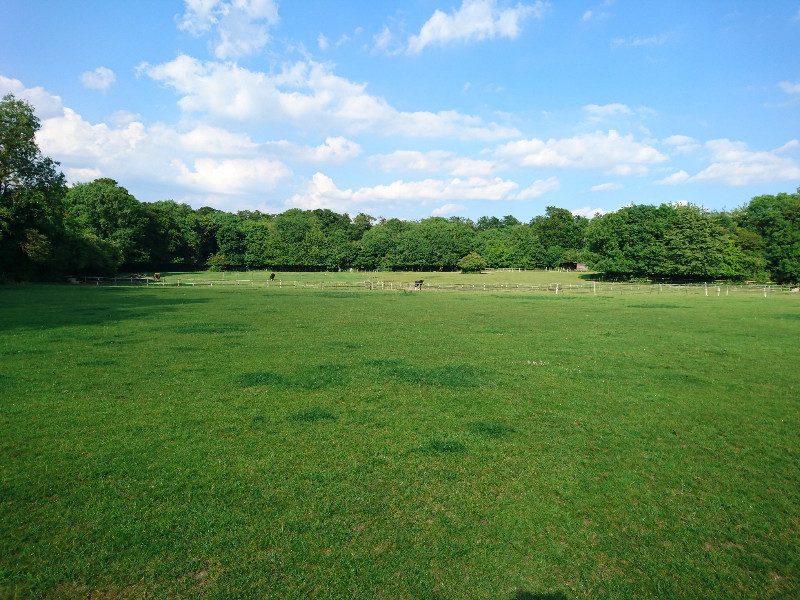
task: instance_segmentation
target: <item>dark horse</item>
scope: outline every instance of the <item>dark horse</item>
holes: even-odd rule
[[[422,289],[422,286],[424,282],[424,280],[416,280],[414,283],[415,289]]]
[[[271,273],[268,280],[273,281],[275,277],[275,273]]]

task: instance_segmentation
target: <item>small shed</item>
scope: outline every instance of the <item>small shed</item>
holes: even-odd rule
[[[567,262],[559,264],[559,267],[564,270],[569,271],[589,271],[588,267],[585,263],[575,262]]]

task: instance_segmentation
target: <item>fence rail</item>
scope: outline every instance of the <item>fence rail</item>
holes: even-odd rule
[[[690,283],[686,284],[611,282],[565,283],[556,282],[546,283],[476,283],[440,282],[424,283],[418,287],[414,281],[383,281],[374,279],[361,281],[322,281],[276,280],[189,278],[169,276],[160,278],[130,276],[110,278],[98,277],[67,278],[70,283],[111,286],[212,287],[216,286],[269,289],[295,289],[393,291],[452,291],[505,293],[509,292],[528,293],[545,293],[575,295],[644,294],[674,294],[716,296],[769,294],[798,293],[798,288],[786,285],[766,284],[729,284],[717,282]]]

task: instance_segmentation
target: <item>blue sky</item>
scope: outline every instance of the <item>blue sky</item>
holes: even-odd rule
[[[43,152],[58,161],[71,183],[112,177],[142,201],[172,200],[233,211],[245,209],[276,213],[292,207],[415,219],[436,215],[469,217],[514,215],[525,222],[553,205],[589,216],[634,203],[690,202],[715,210],[738,208],[755,195],[796,191],[800,176],[800,1],[682,1],[404,0],[334,2],[327,0],[152,0],[122,1],[4,0],[0,31],[0,91],[30,100],[43,124],[37,140]]]

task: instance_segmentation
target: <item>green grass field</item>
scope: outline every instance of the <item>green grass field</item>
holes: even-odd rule
[[[387,598],[565,600],[589,598],[795,598],[800,596],[800,295],[713,296],[670,294],[578,295],[195,287],[4,286],[0,296],[0,597],[90,598]]]

